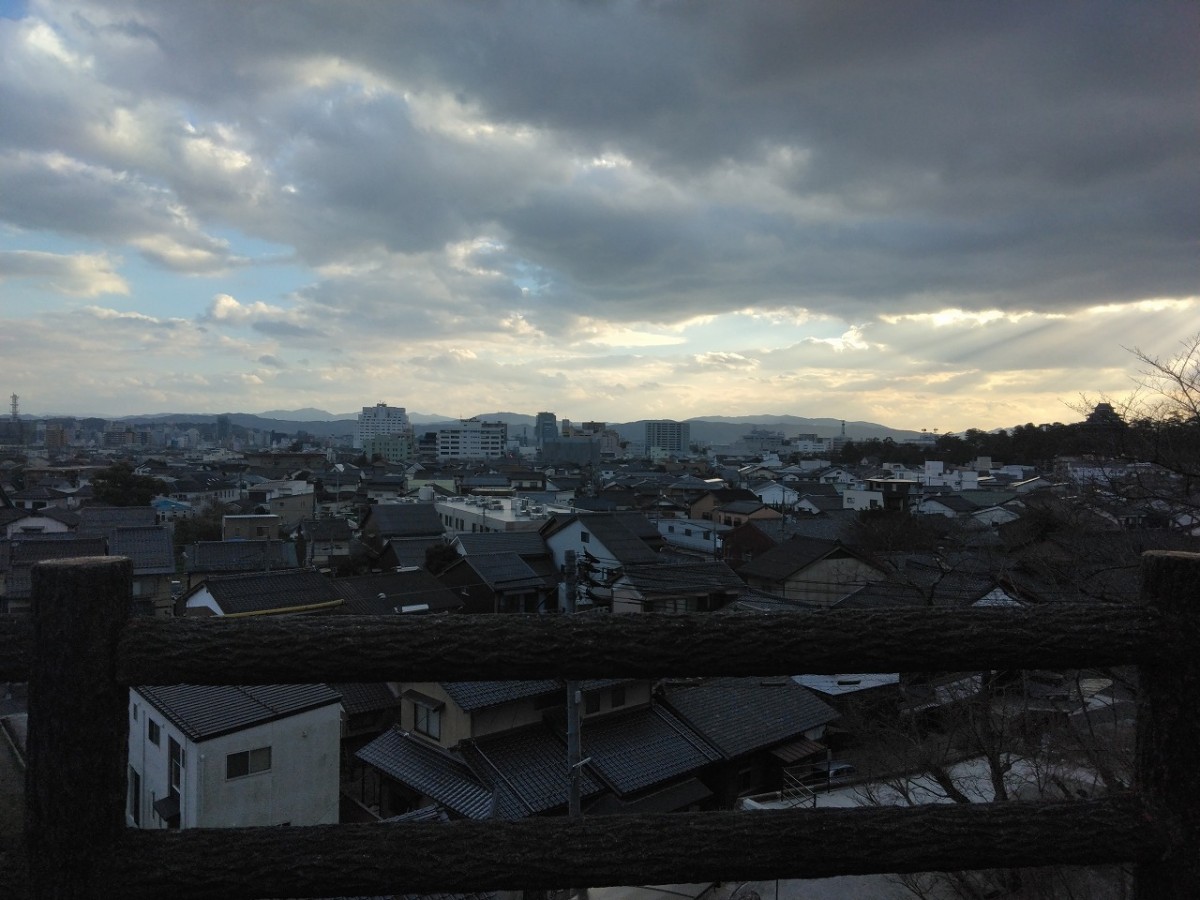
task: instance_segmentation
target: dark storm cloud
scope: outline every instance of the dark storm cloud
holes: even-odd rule
[[[311,265],[338,262],[374,252],[422,254],[483,235],[498,239],[494,270],[539,284],[519,306],[550,332],[569,314],[664,322],[754,306],[792,306],[865,319],[877,313],[945,307],[1060,310],[1101,302],[1194,293],[1200,277],[1194,241],[1200,227],[1196,72],[1200,14],[1194,4],[592,3],[244,4],[82,4],[73,18],[95,51],[93,70],[122,103],[165,101],[235,129],[254,171],[199,178],[186,151],[199,137],[176,138],[144,172],[189,206],[258,236],[290,245]],[[421,120],[412,105],[437,101],[527,138],[462,137]],[[48,192],[7,214],[11,221],[49,227],[64,205]],[[19,129],[90,152],[85,135],[62,136],[58,116],[24,120]],[[609,173],[585,172],[588,162],[610,154],[621,163]],[[191,234],[175,241],[219,258],[220,249]],[[24,94],[3,92],[0,101],[16,111]],[[82,203],[82,222],[97,214],[96,204]]]

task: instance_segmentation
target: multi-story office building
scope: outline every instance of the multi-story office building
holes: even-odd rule
[[[354,445],[355,449],[363,449],[364,441],[374,437],[403,434],[411,430],[405,407],[391,407],[384,403],[379,403],[372,407],[363,407],[358,419]]]
[[[482,422],[475,418],[466,420],[462,420],[456,425],[447,425],[440,428],[437,433],[436,453],[438,461],[449,460],[477,460],[504,457],[507,440],[507,425],[502,422]]]
[[[557,429],[557,421],[555,413],[542,411],[538,413],[535,419],[535,442],[539,446],[543,445],[547,440],[553,440],[558,436]]]

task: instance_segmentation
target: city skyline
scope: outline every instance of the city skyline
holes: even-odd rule
[[[486,410],[572,410],[606,421],[785,414],[946,431],[1077,420],[1082,399],[1127,393],[1138,366],[1130,348],[1166,358],[1200,325],[1199,115],[1200,10],[1193,4],[674,4],[448,3],[372,5],[0,1],[0,392],[20,394],[23,413],[118,416],[300,409],[356,410],[382,396],[410,409],[467,416]]]

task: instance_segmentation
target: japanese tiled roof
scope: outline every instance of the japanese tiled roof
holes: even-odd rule
[[[367,517],[367,521],[376,532],[385,537],[395,537],[442,536],[443,527],[439,516],[433,503],[398,503],[396,504],[375,504],[370,507]]]
[[[326,685],[320,684],[298,685],[196,685],[140,686],[135,689],[155,708],[193,741],[202,741],[253,726],[273,721],[339,702],[339,694]]]
[[[470,566],[481,580],[494,590],[513,590],[526,588],[533,589],[544,587],[546,583],[545,579],[539,575],[516,553],[493,553],[468,557],[459,563]]]
[[[405,567],[421,567],[425,565],[426,555],[429,548],[444,545],[444,539],[441,534],[415,537],[401,538],[392,537],[385,542],[385,553],[389,552],[394,559],[394,565]]]
[[[692,683],[666,684],[665,702],[683,720],[719,750],[726,759],[731,759],[793,739],[806,731],[828,723],[838,717],[838,713],[813,693],[788,678],[714,678]]]
[[[968,513],[976,511],[979,507],[973,502],[960,493],[942,493],[924,496],[923,501],[928,502],[936,502],[956,513]]]
[[[721,758],[720,753],[664,707],[656,704],[626,713],[585,720],[581,728],[582,755],[591,759],[589,766],[610,786],[620,794],[627,795],[697,772]]]
[[[172,536],[167,526],[159,525],[116,527],[110,531],[108,540],[109,554],[115,556],[125,556],[131,559],[135,575],[172,574],[176,569]]]
[[[78,531],[82,534],[106,534],[116,527],[145,526],[157,525],[157,512],[152,506],[113,507],[109,506],[88,506],[80,507]]]
[[[542,536],[538,532],[529,531],[523,532],[467,533],[457,535],[455,541],[460,545],[466,556],[493,553],[516,553],[522,556],[542,556],[549,555],[549,551]]]
[[[306,606],[338,600],[341,595],[334,582],[317,572],[309,570],[289,570],[287,571],[211,577],[202,583],[225,614],[259,612]]]
[[[833,554],[840,552],[851,552],[838,541],[815,538],[793,537],[787,541],[774,547],[742,566],[740,571],[743,576],[749,575],[770,580],[782,580]]]
[[[78,537],[70,532],[59,535],[50,534],[33,537],[18,536],[8,543],[6,589],[7,596],[13,599],[29,597],[32,592],[32,568],[36,563],[49,560],[106,555],[106,541],[101,537]]]
[[[442,688],[461,709],[468,711],[490,707],[528,698],[549,694],[563,689],[561,682],[553,679],[542,680],[449,682],[439,682]]]
[[[480,820],[492,817],[493,791],[479,781],[470,768],[461,759],[447,751],[395,727],[372,741],[357,752],[356,757],[395,780],[432,799],[465,818]]]
[[[661,541],[661,536],[653,524],[639,514],[589,514],[580,518],[576,523],[582,528],[591,533],[616,560],[623,564],[652,563],[659,558],[649,542],[652,537],[655,542]],[[645,523],[652,531],[652,535],[646,533],[640,523]]]
[[[337,611],[357,615],[387,615],[395,613],[397,607],[427,604],[431,613],[459,609],[463,604],[462,598],[447,588],[426,569],[418,569],[388,572],[337,579],[333,584],[346,604]],[[385,595],[381,601],[379,594]]]
[[[275,540],[257,541],[203,541],[190,544],[186,549],[186,570],[190,573],[225,572],[246,572],[296,568],[295,544]]]
[[[481,780],[496,788],[504,786],[509,790],[497,794],[496,817],[513,819],[542,813],[567,804],[569,783],[565,744],[551,730],[540,724],[467,742],[460,746],[463,757]],[[602,792],[603,786],[584,766],[581,775],[581,797],[586,798]]]
[[[718,507],[718,511],[735,515],[750,515],[761,510],[770,508],[765,506],[756,496],[753,500],[739,500],[727,503]]]
[[[641,594],[664,594],[713,591],[739,592],[745,589],[745,584],[724,561],[691,561],[672,564],[626,566],[623,571],[624,576]]]
[[[328,685],[331,689],[341,695],[343,707],[349,715],[371,712],[377,712],[398,707],[401,701],[384,682],[373,682],[371,683],[338,683]]]
[[[339,540],[349,540],[352,535],[351,527],[345,519],[337,518],[306,520],[300,523],[300,529],[307,539],[324,541]]]

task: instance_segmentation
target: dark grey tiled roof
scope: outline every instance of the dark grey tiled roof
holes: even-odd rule
[[[547,694],[563,689],[561,682],[551,679],[541,680],[507,681],[442,682],[438,683],[459,707],[465,711],[486,708],[524,699]]]
[[[977,510],[979,507],[961,494],[949,493],[928,495],[923,498],[923,501],[933,501],[938,503],[956,513],[969,513]]]
[[[30,538],[22,536],[14,539],[8,544],[7,562],[6,593],[10,599],[24,599],[32,594],[32,568],[36,563],[49,560],[106,555],[106,541],[101,537],[78,537],[72,533],[64,533],[60,535],[48,534]]]
[[[549,551],[542,536],[536,532],[496,532],[492,533],[458,534],[455,539],[467,556],[482,554],[506,552],[516,553],[522,556],[538,556],[549,555]]]
[[[586,720],[581,729],[582,755],[591,758],[590,766],[609,785],[620,794],[627,795],[696,772],[721,758],[719,753],[661,705],[654,705],[625,714]]]
[[[300,529],[307,539],[327,541],[336,540],[349,540],[352,535],[352,531],[349,524],[345,519],[335,518],[330,519],[308,520],[301,522]]]
[[[442,536],[443,527],[439,516],[433,503],[403,504],[377,504],[370,507],[365,528],[368,524],[375,532],[384,537],[393,537]]]
[[[469,557],[460,564],[469,565],[476,573],[481,580],[494,590],[511,590],[525,588],[537,588],[545,586],[545,580],[540,576],[516,553],[494,553]]]
[[[809,690],[787,678],[775,679],[745,678],[712,678],[695,684],[667,684],[665,701],[680,717],[721,751],[725,758],[730,759],[789,740],[808,730],[825,724],[838,717],[838,713]]]
[[[186,570],[190,573],[263,571],[269,569],[285,569],[298,567],[294,544],[272,540],[268,541],[207,541],[190,544],[186,549]]]
[[[150,526],[157,524],[156,510],[152,506],[136,507],[90,506],[83,506],[79,511],[79,524],[78,529],[81,534],[99,534],[106,533],[117,527]]]
[[[26,518],[48,518],[71,527],[77,526],[79,521],[79,515],[72,511],[55,507],[48,507],[37,510],[31,510],[12,508],[0,508],[0,526],[6,526]]]
[[[647,542],[647,537],[630,528],[634,520],[625,518],[620,514],[600,514],[583,515],[572,524],[592,534],[603,547],[617,562],[627,565],[642,563],[652,563],[658,560],[657,554]],[[656,528],[643,517],[639,517],[654,529],[654,539],[661,542],[661,537]]]
[[[405,571],[391,572],[337,579],[334,583],[346,604],[337,611],[357,615],[386,615],[397,614],[397,607],[428,605],[428,612],[444,612],[462,608],[463,599],[445,586],[425,568]]]
[[[837,541],[801,537],[797,536],[779,544],[742,566],[739,573],[744,577],[748,575],[769,580],[782,580],[822,559],[836,553],[841,553],[853,556],[854,552]]]
[[[742,500],[730,502],[718,507],[718,511],[735,515],[750,515],[763,509],[769,509],[759,499],[755,498],[754,500]]]
[[[330,688],[341,695],[343,706],[348,714],[352,715],[361,713],[382,711],[399,706],[401,701],[385,683],[377,682],[375,683],[345,683],[329,684]]]
[[[205,685],[141,686],[135,689],[163,715],[193,741],[201,741],[339,702],[339,695],[323,683],[306,685],[253,685],[249,686]]]
[[[496,788],[507,787],[507,791],[497,792],[496,817],[513,819],[542,813],[553,808],[566,805],[569,786],[566,745],[542,724],[464,743],[461,748],[462,755],[480,779]],[[603,786],[585,767],[582,772],[581,796],[586,798],[602,792]]]
[[[386,541],[386,547],[394,557],[396,565],[403,566],[425,566],[426,552],[429,548],[442,545],[445,541],[440,534],[435,536],[431,535],[422,537],[404,538],[392,538]]]
[[[356,757],[397,781],[404,784],[466,818],[481,820],[491,817],[493,804],[493,791],[479,781],[466,764],[448,752],[398,728],[392,728],[359,750]]]
[[[205,586],[222,611],[227,614],[283,609],[333,601],[341,597],[333,581],[316,572],[307,570],[292,570],[281,572],[259,573],[209,578],[189,594],[195,593]]]
[[[624,575],[641,594],[666,594],[702,591],[716,591],[739,592],[745,589],[745,584],[724,561],[693,561],[669,564],[634,566],[625,566]]]
[[[174,548],[169,528],[164,525],[117,527],[111,529],[108,546],[110,555],[130,557],[135,574],[171,574],[175,572]]]

